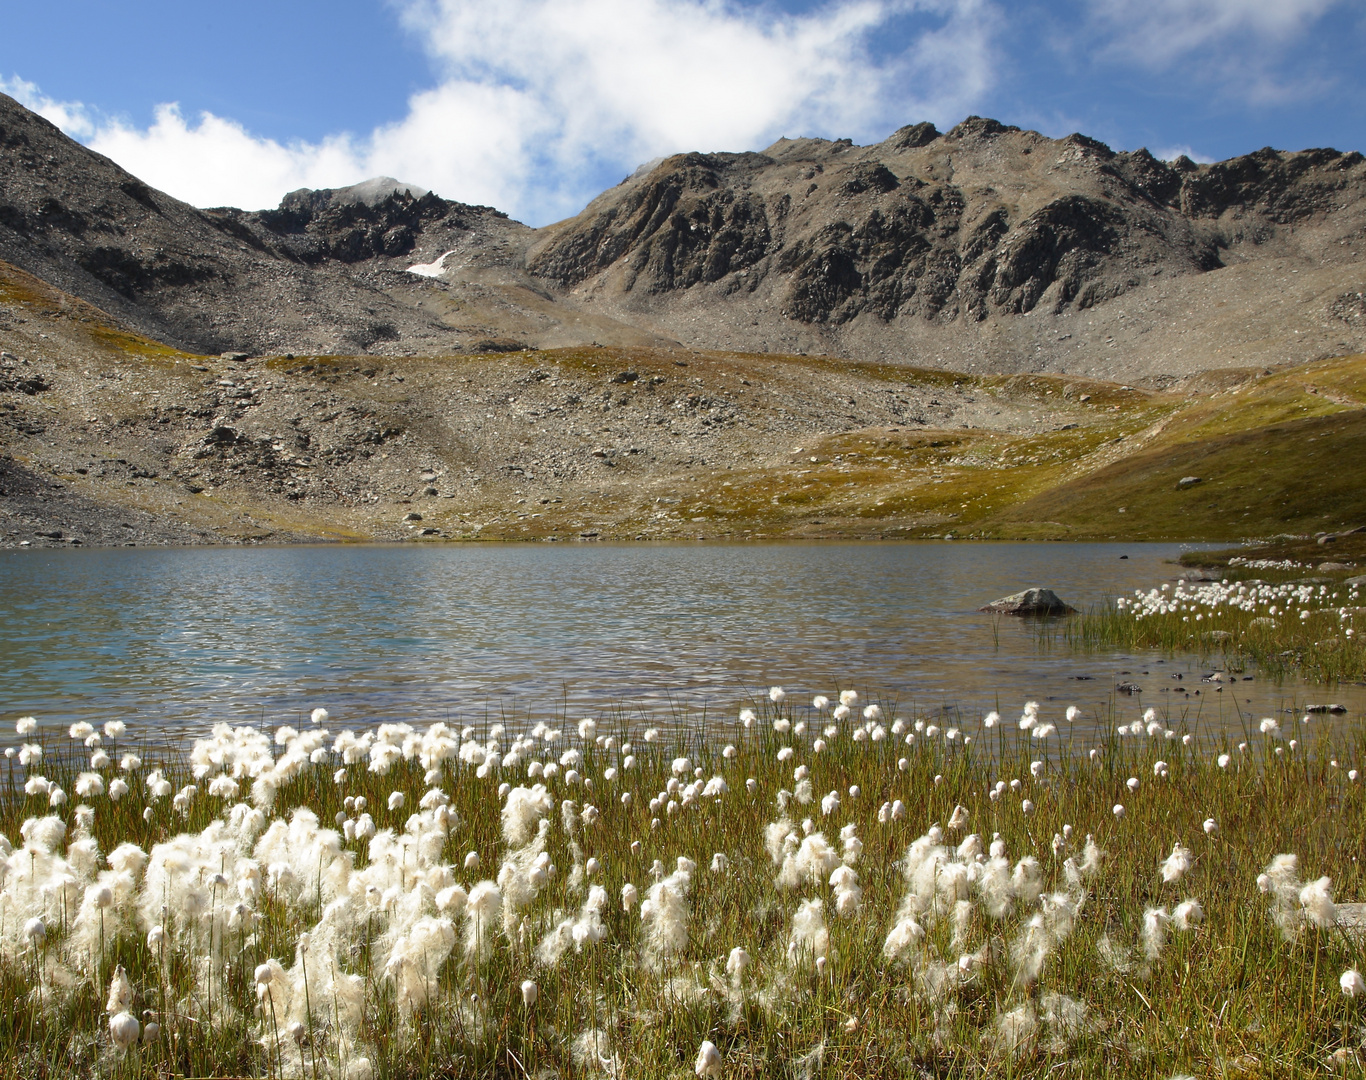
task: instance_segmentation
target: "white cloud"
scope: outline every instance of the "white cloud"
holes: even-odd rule
[[[471,198],[484,189],[539,218],[573,212],[600,187],[604,171],[623,176],[640,161],[682,150],[758,149],[781,134],[819,134],[881,137],[900,123],[929,117],[942,122],[959,119],[992,85],[992,23],[997,13],[985,0],[842,0],[797,17],[766,8],[743,9],[714,0],[504,0],[496,5],[470,0],[410,0],[402,9],[403,22],[422,39],[442,78],[439,89],[416,97],[406,121],[376,136],[375,150],[424,182]],[[897,17],[916,17],[926,24],[901,53],[878,60],[870,47],[875,36]],[[487,176],[487,161],[499,169],[496,181]]]
[[[188,124],[175,104],[158,105],[151,127],[140,130],[117,120],[100,126],[87,144],[154,186],[198,206],[236,206],[254,209],[277,205],[285,192],[301,187],[337,186],[357,181],[360,155],[349,137],[342,135],[317,144],[299,142],[286,145],[253,135],[238,123],[203,112],[194,124]]]
[[[412,96],[407,115],[362,137],[339,134],[320,143],[281,143],[256,136],[232,120],[205,113],[188,121],[175,105],[162,105],[146,130],[121,122],[91,123],[87,109],[40,99],[58,124],[153,185],[197,205],[272,206],[291,188],[341,185],[382,173],[429,187],[448,198],[494,205],[535,224],[576,212],[610,178],[620,178],[645,159],[685,150],[757,150],[783,133],[879,138],[900,124],[925,119],[952,124],[980,102],[995,81],[994,33],[1003,17],[990,0],[832,0],[808,14],[792,15],[767,5],[745,7],[713,0],[398,0],[399,18],[423,42],[437,73],[437,85]],[[914,25],[905,48],[890,54],[876,47],[894,25]],[[40,100],[38,88],[24,83],[31,100]]]
[[[1120,59],[1156,71],[1168,71],[1180,64],[1183,79],[1216,84],[1247,102],[1263,104],[1308,97],[1324,92],[1328,81],[1313,73],[1278,70],[1287,52],[1320,19],[1335,7],[1360,6],[1360,0],[1084,0],[1102,59]]]
[[[1219,44],[1231,38],[1249,38],[1272,44],[1283,44],[1289,38],[1300,34],[1329,10],[1345,0],[1088,0],[1093,16],[1108,27],[1114,50],[1126,52],[1134,59],[1151,66],[1165,66],[1197,50]]]
[[[0,91],[12,97],[29,109],[43,117],[68,134],[77,138],[91,135],[94,131],[94,126],[85,107],[78,103],[67,103],[59,102],[42,93],[38,85],[16,76],[0,79]]]

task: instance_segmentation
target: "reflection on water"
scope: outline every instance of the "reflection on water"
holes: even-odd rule
[[[221,719],[294,722],[314,705],[327,705],[339,724],[604,710],[618,702],[663,714],[671,702],[730,713],[744,697],[774,683],[800,694],[853,686],[925,710],[953,704],[973,716],[995,707],[1008,714],[1032,697],[1056,712],[1075,702],[1086,714],[1107,717],[1120,671],[1144,687],[1141,705],[1240,727],[1239,715],[1263,715],[1328,695],[1298,686],[1243,681],[1219,695],[1198,680],[1198,664],[1150,656],[1041,654],[1029,623],[980,615],[977,606],[1030,585],[1048,585],[1077,607],[1174,577],[1177,546],[1142,544],[972,544],[948,543],[623,546],[505,545],[16,551],[0,553],[0,721],[33,712],[45,723],[121,717],[145,730],[197,729]],[[1359,713],[1360,687],[1332,691]],[[1140,698],[1120,698],[1124,715],[1138,712]]]

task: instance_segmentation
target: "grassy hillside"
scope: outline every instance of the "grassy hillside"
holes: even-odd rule
[[[1137,440],[1142,448],[1083,474],[1062,480],[982,520],[977,529],[989,535],[1025,537],[1237,540],[1286,533],[1308,534],[1345,530],[1366,522],[1366,357],[1356,356],[1315,363],[1279,372],[1261,374],[1231,386],[1194,392]]]
[[[1169,443],[1147,450],[1041,493],[998,514],[990,524],[999,531],[1033,535],[1080,535],[1140,539],[1230,539],[1274,533],[1309,533],[1349,528],[1366,521],[1366,411],[1350,411],[1286,422],[1203,439]],[[1198,483],[1181,485],[1182,478],[1199,477]]]

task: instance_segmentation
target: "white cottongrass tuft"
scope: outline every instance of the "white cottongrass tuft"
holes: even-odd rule
[[[733,987],[738,988],[742,981],[744,974],[751,962],[750,954],[742,946],[735,946],[731,951],[726,962],[726,973]]]
[[[722,1061],[720,1052],[714,1043],[709,1040],[704,1040],[699,1049],[694,1068],[695,1075],[700,1078],[713,1078],[722,1076]]]
[[[577,917],[566,917],[547,933],[536,949],[536,957],[540,963],[553,969],[571,945],[576,952],[582,952],[585,947],[598,943],[605,938],[607,931],[602,919],[608,900],[606,891],[600,884],[589,887],[588,895]]]
[[[793,918],[793,924],[787,950],[788,961],[791,966],[798,967],[816,963],[823,959],[828,960],[830,947],[830,938],[823,914],[823,901],[818,898],[801,901]]]
[[[687,899],[691,884],[691,874],[681,868],[650,887],[640,908],[647,962],[657,970],[661,969],[675,956],[685,949],[689,940]]]
[[[1198,899],[1191,898],[1180,903],[1173,909],[1171,921],[1178,931],[1187,932],[1204,921],[1204,911]]]
[[[1305,919],[1314,926],[1325,929],[1333,927],[1337,921],[1337,912],[1331,893],[1331,879],[1325,876],[1303,886],[1299,894],[1299,900]]]
[[[1344,971],[1340,977],[1339,983],[1342,994],[1348,998],[1354,998],[1366,994],[1366,982],[1360,972],[1353,968]]]
[[[1190,868],[1193,862],[1192,853],[1178,842],[1174,844],[1171,853],[1161,864],[1161,875],[1164,883],[1178,883]]]
[[[787,850],[787,837],[793,835],[790,830],[782,835],[784,851],[776,884],[782,889],[793,890],[803,886],[819,887],[843,861],[821,832],[813,832],[801,839],[794,850]],[[770,825],[768,830],[773,830],[774,826]],[[774,849],[770,846],[770,856]]]
[[[1257,878],[1258,890],[1269,896],[1271,902],[1270,913],[1272,919],[1287,939],[1293,939],[1306,924],[1327,930],[1337,924],[1337,911],[1331,893],[1331,881],[1326,875],[1306,884],[1299,881],[1298,857],[1292,853],[1278,854]]]
[[[1158,959],[1165,944],[1167,935],[1167,926],[1171,920],[1166,907],[1150,907],[1144,911],[1142,928],[1140,937],[1145,957],[1150,961]]]
[[[140,1033],[140,1023],[129,1011],[122,1011],[110,1017],[109,1028],[111,1040],[119,1051],[126,1053],[138,1040]]]
[[[491,955],[496,934],[495,919],[501,914],[503,899],[498,886],[494,881],[484,880],[475,885],[469,892],[465,908],[466,923],[465,936],[465,956],[473,962],[483,962]]]
[[[834,891],[835,909],[840,917],[851,918],[858,916],[863,892],[860,885],[857,872],[847,865],[840,865],[832,873],[828,882]]]
[[[554,801],[543,784],[536,784],[529,788],[521,786],[509,789],[501,814],[503,836],[511,847],[518,848],[526,845],[535,837],[541,820],[551,813],[554,808]]]
[[[1032,1046],[1037,1036],[1039,1025],[1037,1016],[1030,1005],[1024,1004],[997,1016],[995,1020],[994,1041],[999,1048],[1010,1056],[1024,1055]]]
[[[119,964],[112,978],[106,1004],[106,1012],[113,1014],[128,1011],[132,1006],[134,991],[123,966]]]

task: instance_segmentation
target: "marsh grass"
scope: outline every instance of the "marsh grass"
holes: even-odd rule
[[[1237,673],[1251,666],[1276,679],[1298,674],[1323,683],[1366,679],[1366,645],[1361,637],[1366,615],[1358,586],[1228,581],[1208,584],[1180,583],[1172,591],[1156,590],[1101,604],[1076,617],[1038,624],[1039,643],[1050,648],[1058,642],[1074,650],[1159,649],[1169,654],[1185,651],[1216,662],[1228,671]]]
[[[1075,738],[1061,716],[1054,737],[1036,741],[1010,718],[990,730],[973,720],[951,742],[921,726],[893,736],[891,705],[878,725],[849,719],[819,754],[811,748],[830,715],[764,701],[752,728],[722,729],[679,712],[658,742],[645,742],[640,718],[616,714],[582,742],[562,716],[563,738],[523,759],[554,760],[574,746],[591,787],[547,780],[550,796],[598,807],[598,821],[567,832],[555,807],[545,849],[557,871],[506,937],[500,919],[487,961],[469,962],[457,945],[414,1006],[385,969],[402,900],[369,905],[358,883],[375,847],[339,839],[347,874],[317,869],[315,888],[264,887],[233,930],[221,913],[238,902],[235,875],[214,893],[198,925],[171,925],[155,947],[131,909],[112,907],[98,960],[80,951],[72,922],[88,877],[31,900],[50,912],[44,947],[23,944],[17,861],[36,857],[18,844],[25,819],[55,812],[77,839],[76,802],[93,807],[89,831],[103,857],[126,841],[148,851],[177,834],[204,833],[236,800],[210,797],[183,755],[148,751],[123,800],[73,796],[89,752],[60,733],[43,732],[41,773],[73,795],[63,807],[24,794],[21,769],[0,800],[0,830],[12,840],[0,928],[0,1060],[8,1076],[331,1076],[687,1076],[704,1038],[719,1047],[725,1076],[967,1076],[1058,1077],[1282,1076],[1320,1074],[1333,1053],[1353,1063],[1363,1037],[1361,1005],[1339,994],[1338,974],[1363,962],[1361,942],[1340,928],[1307,927],[1288,940],[1273,923],[1256,877],[1278,852],[1297,853],[1305,879],[1329,875],[1338,900],[1362,897],[1362,784],[1348,777],[1366,749],[1359,735],[1336,746],[1307,726],[1294,745],[1259,735],[1242,741],[1177,725],[1149,737]],[[908,890],[901,864],[913,840],[964,806],[968,831],[1003,840],[1010,862],[1033,855],[1049,891],[1069,889],[1063,860],[1078,856],[1088,833],[1106,853],[1100,872],[1083,887],[1076,927],[1050,954],[1037,981],[1022,980],[1011,952],[1039,905],[1021,901],[999,921],[976,907],[960,942],[946,919],[931,921],[913,957],[890,962],[883,945]],[[311,810],[326,831],[348,797],[365,796],[377,827],[401,833],[428,787],[420,763],[403,757],[383,775],[324,753],[277,788],[271,816]],[[499,783],[530,784],[525,767],[487,772],[450,757],[440,782],[459,818],[428,862],[467,887],[496,874],[509,849],[501,825]],[[837,846],[839,829],[852,824],[864,848],[854,865],[864,897],[857,917],[838,917],[825,881],[784,891],[764,842],[765,827],[784,813],[795,825],[806,817]],[[687,946],[660,964],[643,946],[640,910],[622,911],[621,886],[634,882],[644,898],[656,858],[670,874],[680,855],[696,862],[687,899]],[[590,884],[606,888],[605,938],[547,965],[532,950],[563,913],[576,913]],[[160,1037],[123,1054],[112,1048],[104,1006],[108,970],[124,966],[136,991],[135,1016],[160,1022]],[[295,1034],[257,993],[253,972],[270,958],[311,980]],[[1144,912],[1198,897],[1208,917],[1199,928],[1171,935],[1156,960],[1141,956]],[[649,807],[679,756],[730,790],[670,812]],[[321,941],[320,919],[351,887],[359,914],[322,971],[301,962],[300,933]],[[788,944],[799,902],[823,899],[830,953],[822,971]],[[200,793],[177,811],[168,797],[149,803],[143,777],[156,764],[176,788],[195,781]],[[355,1023],[343,1022],[327,991],[344,973],[360,977],[364,997]],[[1180,885],[1163,883],[1158,866],[1178,841],[1196,858]],[[970,978],[942,986],[942,974],[973,950],[987,958]],[[726,976],[726,958],[738,946],[753,958],[738,987]],[[793,799],[795,768],[809,768],[814,802]],[[421,868],[405,866],[399,891],[416,891]],[[584,883],[572,869],[592,857],[602,868]],[[774,731],[777,719],[811,725],[804,734]],[[840,806],[822,816],[821,796],[838,791]],[[535,1005],[524,1006],[521,983],[537,983]],[[1059,1001],[1080,1003],[1080,1014],[1060,1019]],[[708,869],[715,852],[729,856],[725,873]],[[219,867],[201,864],[190,872],[202,883]],[[406,807],[388,811],[391,792],[404,792]],[[1095,717],[1112,733],[1125,716]],[[478,852],[481,868],[465,870],[466,853]],[[488,740],[483,726],[464,741]]]

